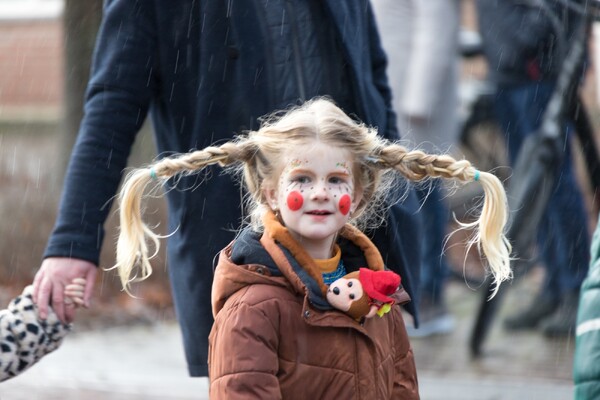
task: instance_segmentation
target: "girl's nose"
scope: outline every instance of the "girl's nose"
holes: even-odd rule
[[[329,189],[327,186],[326,182],[322,181],[320,181],[313,186],[311,194],[311,198],[315,200],[328,200],[330,196]]]

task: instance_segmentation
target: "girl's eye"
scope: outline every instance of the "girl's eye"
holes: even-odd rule
[[[345,182],[344,179],[343,179],[339,177],[330,177],[328,181],[332,184],[340,184]]]
[[[305,184],[309,183],[310,182],[310,178],[307,176],[297,176],[292,179],[292,182],[296,183]]]

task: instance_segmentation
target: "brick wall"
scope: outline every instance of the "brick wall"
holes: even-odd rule
[[[39,108],[59,110],[63,97],[63,48],[62,27],[60,18],[49,20],[34,20],[0,21],[0,111]]]

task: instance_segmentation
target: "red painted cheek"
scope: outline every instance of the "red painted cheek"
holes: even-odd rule
[[[350,195],[346,194],[344,194],[340,199],[338,204],[340,212],[344,215],[346,215],[350,212],[351,204],[351,199]]]
[[[288,208],[292,211],[296,211],[300,209],[302,207],[303,203],[303,198],[300,192],[296,191],[293,191],[288,194],[287,200],[287,204]]]

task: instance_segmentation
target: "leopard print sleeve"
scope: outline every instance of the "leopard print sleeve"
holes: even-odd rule
[[[71,330],[71,325],[62,324],[50,307],[48,318],[44,320],[39,319],[38,310],[32,299],[33,287],[30,285],[25,288],[22,294],[11,301],[8,308],[0,311],[0,382],[15,376],[29,368],[45,355],[59,347],[67,333]]]

